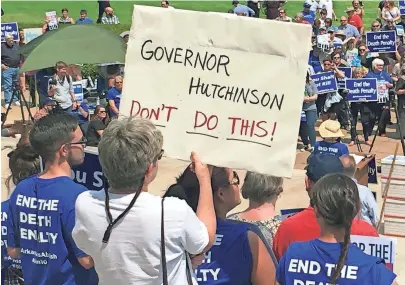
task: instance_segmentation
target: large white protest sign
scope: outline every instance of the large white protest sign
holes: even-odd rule
[[[48,22],[48,26],[49,30],[54,30],[58,29],[58,22],[57,18],[56,11],[49,11],[51,12],[46,12],[46,18]]]
[[[395,262],[396,250],[396,238],[378,237],[361,236],[355,235],[351,235],[351,242],[360,248],[364,253],[384,259],[387,266],[392,270],[393,270]]]
[[[205,163],[221,166],[248,170],[280,176],[291,177],[296,153],[296,142],[301,113],[309,53],[311,46],[311,26],[243,17],[236,17],[223,13],[210,13],[165,9],[135,5],[129,43],[127,48],[124,87],[120,107],[120,116],[134,115],[151,119],[164,135],[164,149],[167,156],[188,161],[191,150],[199,153]]]

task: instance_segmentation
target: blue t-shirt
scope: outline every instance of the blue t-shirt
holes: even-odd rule
[[[316,17],[315,12],[310,10],[311,11],[304,11],[304,9],[301,13],[303,14],[304,20],[308,22],[312,25],[313,25]]]
[[[338,142],[331,143],[326,141],[318,141],[315,143],[314,150],[314,154],[323,153],[334,155],[339,157],[346,154],[349,154],[349,150],[347,146],[345,144]]]
[[[113,87],[108,91],[107,96],[107,100],[114,100],[115,105],[118,110],[119,110],[120,103],[121,97],[121,92],[123,92],[118,90],[114,87]],[[115,117],[117,116],[110,108],[110,117]]]
[[[329,284],[335,264],[337,264],[340,255],[342,244],[338,243],[326,243],[317,239],[306,242],[296,242],[291,244],[284,255],[281,259],[277,268],[276,278],[280,285],[307,284]],[[337,284],[344,285],[391,285],[397,276],[386,267],[383,259],[368,255],[363,252],[356,246],[352,244],[349,247],[346,260],[339,279],[337,280]]]
[[[86,18],[83,19],[79,18],[76,22],[76,24],[92,24],[95,22],[91,19],[86,17]]]
[[[88,116],[87,118],[82,115],[77,108],[77,109],[72,110],[71,114],[76,117],[77,117],[79,125],[84,123],[88,121]],[[88,113],[89,112],[88,107],[83,101],[80,105],[84,111]]]
[[[2,280],[4,280],[5,274],[3,274],[4,271],[5,273],[5,269],[11,267],[15,269],[21,270],[21,260],[17,259],[13,259],[8,255],[7,250],[7,239],[9,219],[10,218],[9,213],[9,200],[7,200],[1,203],[1,240],[2,268]],[[4,282],[1,283],[4,284]]]
[[[86,270],[79,263],[76,258],[86,256],[76,245],[72,237],[72,232],[75,221],[75,202],[78,195],[87,190],[84,186],[77,184],[69,177],[59,177],[51,179],[42,179],[37,176],[32,176],[20,182],[16,187],[9,200],[9,213],[10,211],[8,234],[8,246],[21,249],[21,260],[25,284],[46,285],[74,285],[78,284],[89,285],[98,284],[98,278],[94,269]]]
[[[214,244],[210,250],[206,253],[204,262],[200,265],[196,271],[197,280],[199,285],[212,285],[217,284],[240,285],[247,285],[251,284],[252,260],[252,255],[248,239],[248,229],[246,225],[230,221],[223,220],[217,218],[217,225],[216,238]]]

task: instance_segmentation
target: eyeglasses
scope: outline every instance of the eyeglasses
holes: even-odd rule
[[[283,11],[279,11],[280,14],[285,14],[285,12]]]
[[[117,84],[122,84],[124,82],[118,81],[114,82]]]
[[[231,181],[230,180],[229,185],[238,185],[240,184],[240,180],[238,175],[236,171],[233,171],[233,177]]]
[[[346,22],[348,20],[339,20],[342,22]]]
[[[164,152],[164,148],[163,150],[162,148],[160,152],[155,159],[155,161],[161,160],[163,156]]]
[[[88,142],[86,138],[87,137],[82,137],[81,140],[77,141],[78,142],[73,142],[67,143],[70,145],[85,145],[86,147],[87,142]]]
[[[328,63],[324,63],[324,66],[330,66],[332,64]]]
[[[365,49],[359,49],[360,52],[365,52],[367,50]]]
[[[106,113],[106,111],[105,110],[101,110],[97,113]]]
[[[334,59],[340,59],[340,57],[338,56],[334,57],[332,58]]]
[[[379,28],[381,26],[379,25],[374,25],[371,27],[375,28]]]

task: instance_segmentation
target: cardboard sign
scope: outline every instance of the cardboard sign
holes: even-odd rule
[[[323,72],[325,73],[320,73],[312,75],[311,77],[314,82],[316,85],[318,90],[318,94],[322,94],[331,92],[335,92],[338,90],[336,78],[334,72]]]
[[[389,268],[393,271],[396,257],[396,238],[378,237],[373,237],[363,236],[351,235],[351,242],[360,248],[364,253],[377,257],[384,259],[387,266]]]
[[[42,35],[42,28],[27,28],[29,29],[24,29],[24,33],[25,39],[24,43],[26,44],[33,40],[34,39]]]
[[[400,11],[401,16],[402,15],[405,15],[405,0],[399,0],[398,3],[398,7]]]
[[[76,82],[72,82],[73,91],[75,96],[75,101],[83,102],[84,98],[83,87],[83,82],[81,81],[74,81]]]
[[[349,91],[347,98],[349,102],[365,102],[376,101],[378,100],[377,87],[377,80],[369,78],[363,78],[357,79],[346,79],[346,87]]]
[[[18,25],[16,22],[12,22],[10,23],[1,23],[1,42],[5,42],[6,40],[6,35],[12,35],[14,41],[18,41],[20,40],[19,35]]]
[[[80,184],[84,186],[90,190],[104,190],[105,184],[107,188],[108,186],[107,180],[103,177],[102,170],[98,157],[98,153],[96,148],[85,148],[85,156],[83,164],[76,166],[72,168],[72,177],[75,182]],[[45,166],[43,163],[42,157],[40,160],[41,170],[42,172]]]
[[[352,68],[350,67],[339,67],[338,69],[342,71],[344,73],[345,77],[343,78],[336,78],[339,90],[340,89],[346,89],[346,79],[352,77]]]
[[[46,17],[49,21],[48,25],[49,31],[58,29],[58,22],[56,14],[56,11],[49,11],[51,12],[46,12]]]
[[[311,26],[269,21],[244,17],[235,17],[225,13],[212,13],[167,9],[135,5],[126,58],[125,73],[130,80],[125,81],[120,107],[120,116],[135,116],[149,119],[163,132],[165,154],[171,158],[189,160],[190,152],[195,150],[202,158],[204,163],[284,177],[291,177],[296,154],[296,136],[299,127],[308,61],[308,56],[311,46]]]
[[[366,35],[366,44],[369,50],[369,53],[375,52],[380,53],[387,53],[396,52],[396,32],[394,31],[381,31],[377,32],[367,32]]]

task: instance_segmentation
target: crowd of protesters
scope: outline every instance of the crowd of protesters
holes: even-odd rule
[[[10,284],[204,284],[257,284],[355,284],[396,285],[396,275],[386,267],[383,259],[367,255],[350,242],[350,234],[377,237],[376,201],[367,187],[358,184],[354,177],[356,164],[346,145],[341,142],[343,135],[341,129],[357,122],[359,111],[365,135],[370,136],[376,122],[389,107],[388,102],[345,104],[345,90],[319,95],[310,75],[322,71],[334,71],[338,78],[344,77],[337,67],[347,65],[353,68],[357,76],[382,79],[386,92],[393,87],[392,82],[398,80],[398,95],[405,94],[405,75],[400,51],[389,60],[388,55],[369,55],[361,35],[365,28],[358,20],[365,15],[361,2],[353,1],[353,7],[346,9],[349,18],[341,17],[341,26],[334,30],[332,19],[336,17],[331,0],[305,1],[302,12],[295,17],[296,22],[314,25],[314,34],[329,33],[331,41],[327,47],[317,45],[315,36],[306,83],[300,134],[306,150],[312,152],[307,161],[305,187],[310,202],[305,210],[288,217],[278,215],[276,203],[284,188],[282,178],[247,171],[243,184],[234,169],[204,165],[196,152],[190,155],[191,163],[161,197],[149,193],[149,187],[159,176],[159,164],[164,154],[162,133],[149,121],[137,118],[118,118],[123,78],[116,74],[108,83],[107,106],[98,105],[91,117],[87,104],[76,101],[72,89],[73,80],[67,72],[67,63],[56,62],[55,73],[47,80],[46,96],[33,124],[26,127],[16,149],[9,155],[10,181],[16,186],[8,200],[2,203],[2,277]],[[105,179],[105,190],[94,191],[74,182],[71,168],[84,162],[84,149],[87,145],[98,147],[99,158]],[[269,19],[289,21],[282,1],[248,2],[247,7],[233,0],[234,13],[241,16],[259,16],[261,3]],[[388,28],[391,18],[396,21],[395,7],[386,2],[381,9],[380,24]],[[230,215],[231,211],[241,203],[240,191],[249,202],[247,210]],[[324,120],[319,129],[322,140],[316,142],[315,123],[319,115]],[[383,70],[397,62],[398,78]],[[79,23],[70,18],[66,9],[59,22]],[[102,11],[110,9],[108,2],[99,1],[99,5],[107,5]],[[168,1],[162,1],[162,7],[170,8]],[[320,270],[305,270],[310,265]],[[353,14],[357,26],[351,26]],[[44,170],[40,169],[40,156]]]

